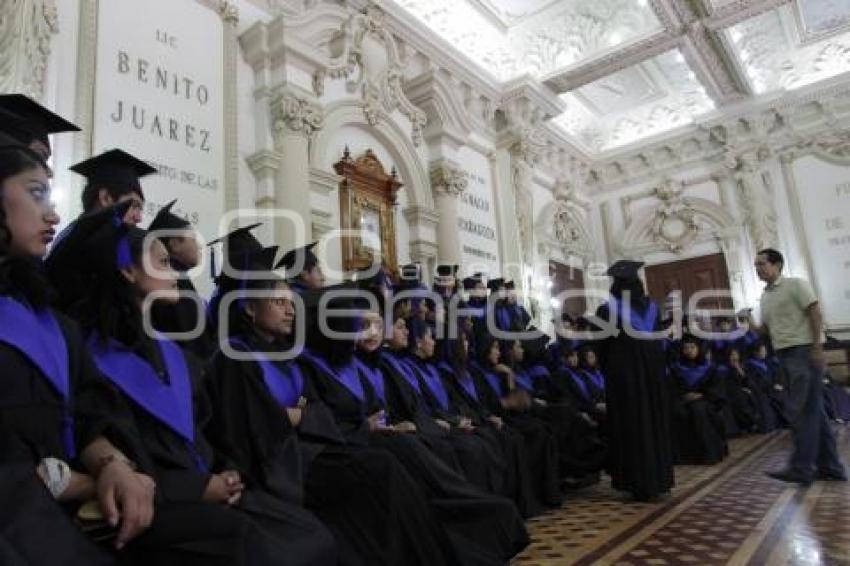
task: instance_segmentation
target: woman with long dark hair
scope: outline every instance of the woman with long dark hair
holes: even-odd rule
[[[646,334],[660,329],[659,310],[646,294],[637,272],[643,263],[630,261],[618,261],[607,272],[613,279],[610,302],[599,307],[596,315],[618,331],[617,336],[609,336],[597,344],[602,369],[607,379],[607,408],[610,436],[609,460],[614,489],[630,492],[639,501],[650,500],[668,492],[672,488],[674,480],[668,389],[666,383],[665,353],[661,341]]]
[[[86,353],[77,326],[49,306],[53,293],[43,273],[42,261],[59,221],[50,198],[47,167],[38,155],[23,147],[0,147],[0,341],[0,467],[4,481],[0,485],[0,562],[12,564],[109,564],[113,560],[85,537],[69,516],[88,500],[97,500],[102,518],[98,532],[121,548],[146,529],[153,517],[153,479],[135,472],[130,460],[139,457],[127,413],[119,410]]]
[[[143,230],[123,224],[118,216],[109,219],[90,235],[78,241],[73,233],[59,251],[63,254],[80,254],[64,260],[67,265],[74,263],[91,271],[93,287],[72,308],[88,332],[87,342],[95,363],[131,412],[144,451],[138,464],[153,475],[157,483],[156,521],[132,551],[138,562],[162,564],[252,564],[261,565],[278,563],[282,555],[297,564],[333,564],[336,560],[331,535],[313,515],[298,505],[273,496],[258,487],[246,484],[241,472],[211,446],[203,430],[211,411],[202,386],[202,367],[173,342],[155,333],[148,333],[143,322],[155,300],[174,302],[178,299],[176,277],[163,244]]]

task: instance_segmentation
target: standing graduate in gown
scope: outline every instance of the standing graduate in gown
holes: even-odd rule
[[[728,453],[723,409],[726,399],[723,384],[711,361],[707,359],[706,349],[699,339],[691,335],[686,335],[682,340],[680,360],[670,366],[670,378],[672,386],[673,422],[675,433],[675,457],[678,464],[714,464],[720,462]]]
[[[606,400],[610,434],[610,468],[614,489],[630,492],[639,501],[651,500],[668,492],[674,484],[674,477],[668,391],[666,381],[665,355],[661,340],[650,338],[635,331],[649,332],[660,330],[660,318],[657,306],[647,296],[637,272],[643,263],[631,261],[618,261],[606,272],[614,279],[611,289],[612,300],[598,308],[596,315],[618,329],[620,334],[606,338],[598,343],[597,350],[607,382]],[[634,337],[623,331],[628,322],[631,326]]]
[[[210,446],[203,429],[209,418],[209,404],[202,386],[202,367],[173,342],[158,335],[146,335],[143,325],[143,309],[150,308],[152,293],[159,295],[155,300],[175,301],[177,285],[164,245],[146,232],[122,223],[116,216],[78,245],[65,245],[63,253],[77,249],[81,266],[92,271],[93,288],[73,306],[88,334],[87,343],[96,365],[122,398],[133,417],[143,451],[139,464],[143,469],[150,470],[157,484],[157,496],[163,504],[155,510],[161,521],[145,533],[133,551],[139,563],[186,564],[278,564],[282,555],[295,564],[335,564],[336,554],[332,536],[312,514],[296,504],[276,498],[256,486],[246,486],[240,471]]]
[[[151,311],[152,326],[161,333],[175,334],[198,333],[194,338],[175,337],[175,341],[183,348],[191,352],[201,360],[208,361],[216,349],[215,330],[207,323],[206,316],[207,305],[196,289],[188,273],[200,263],[200,250],[195,231],[189,221],[171,210],[177,201],[173,199],[159,211],[148,227],[148,231],[158,237],[168,252],[171,266],[178,275],[178,289],[181,293],[179,300],[174,304],[159,302],[154,305]]]
[[[244,470],[247,480],[288,501],[303,502],[331,528],[339,546],[339,563],[348,565],[453,563],[452,559],[439,553],[444,535],[428,510],[428,506],[412,479],[390,453],[366,446],[347,444],[334,416],[318,397],[296,361],[280,359],[281,353],[293,350],[294,296],[286,282],[271,273],[271,267],[254,263],[251,270],[268,272],[268,277],[243,281],[223,279],[223,292],[260,291],[271,296],[243,298],[230,303],[227,344],[243,355],[238,358],[219,350],[212,362],[207,384],[215,413],[207,430],[217,446]]]
[[[83,346],[77,325],[48,306],[54,294],[43,272],[42,260],[59,219],[50,200],[47,166],[38,154],[20,145],[0,147],[0,382],[0,478],[0,561],[4,564],[113,564],[114,556],[95,545],[70,518],[83,503],[95,500],[103,518],[89,524],[119,549],[143,532],[153,520],[154,483],[150,476],[136,473],[129,460],[138,456],[129,414],[115,406],[115,398],[94,367]]]

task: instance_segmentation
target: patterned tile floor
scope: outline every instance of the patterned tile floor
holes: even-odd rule
[[[683,466],[676,469],[677,485],[667,499],[651,504],[629,502],[606,481],[590,489],[572,493],[562,508],[529,521],[532,543],[513,563],[517,566],[538,566],[608,564],[620,566],[637,565],[806,565],[850,565],[850,483],[818,482],[806,490],[769,479],[763,471],[783,468],[791,443],[788,432],[737,439],[730,442],[731,455],[723,463],[713,466]],[[838,431],[839,449],[846,464],[850,464],[850,427],[839,427]]]

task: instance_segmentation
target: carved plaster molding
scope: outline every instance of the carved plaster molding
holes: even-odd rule
[[[5,0],[0,7],[0,92],[16,92],[25,94],[36,100],[43,99],[47,65],[51,49],[51,37],[58,33],[58,15],[55,0]]]
[[[437,195],[443,194],[449,196],[456,197],[466,190],[468,183],[468,179],[463,170],[456,164],[447,160],[440,160],[432,164],[429,172],[432,189]]]
[[[323,109],[318,103],[291,89],[285,88],[277,91],[270,102],[273,125],[273,131],[277,133],[300,133],[309,137],[323,126]]]

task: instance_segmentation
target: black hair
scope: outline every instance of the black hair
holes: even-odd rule
[[[317,309],[310,308],[307,312],[307,319],[305,343],[307,347],[333,365],[350,362],[356,349],[354,338],[345,339],[326,336],[322,330],[320,323],[321,316]],[[352,334],[360,329],[360,317],[353,315],[342,315],[338,313],[325,319],[326,327],[335,332]],[[329,300],[324,311],[329,314],[336,310],[349,310],[355,308],[348,297],[337,297]]]
[[[98,207],[98,200],[101,188],[106,190],[110,197],[116,202],[123,196],[129,194],[137,194],[144,200],[143,196],[138,189],[132,188],[126,186],[110,185],[105,184],[101,181],[94,183],[90,182],[84,187],[81,197],[81,202],[84,212],[90,212]]]
[[[627,291],[630,295],[630,301],[633,305],[638,304],[643,300],[646,295],[645,287],[640,279],[630,279],[614,278],[610,290],[611,295],[618,299],[622,299],[623,296]]]
[[[239,300],[234,300],[229,304],[227,313],[228,321],[228,336],[245,335],[250,335],[255,333],[254,322],[247,313],[244,307],[244,302]],[[249,291],[272,291],[279,283],[286,283],[285,279],[269,272],[269,277],[260,279],[249,279],[245,281],[244,290]],[[262,300],[256,298],[245,298],[245,301],[251,301]],[[239,293],[240,290],[233,291]]]
[[[131,350],[139,349],[146,343],[142,319],[142,313],[139,307],[131,284],[117,268],[94,273],[90,280],[92,285],[87,291],[86,296],[72,306],[70,312],[80,323],[86,329],[94,332],[99,339],[113,338]],[[127,226],[127,239],[133,264],[141,267],[145,239],[147,232],[139,228]]]
[[[784,257],[781,252],[775,249],[771,248],[766,248],[759,251],[756,255],[764,255],[769,263],[774,264],[780,264],[780,271],[784,266]]]
[[[18,294],[25,298],[31,306],[39,308],[48,305],[54,299],[54,293],[44,273],[41,258],[33,257],[15,257],[9,255],[12,235],[7,225],[5,209],[2,203],[3,194],[2,185],[8,178],[39,167],[48,172],[48,167],[38,154],[26,147],[12,146],[1,146],[0,151],[0,294]]]

